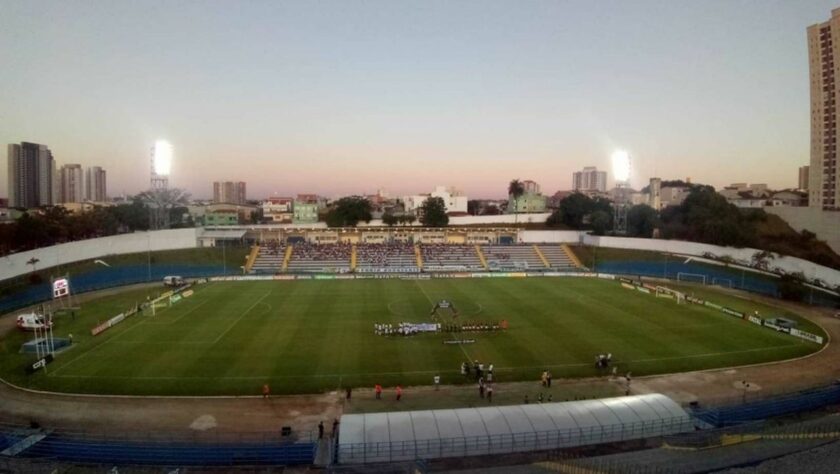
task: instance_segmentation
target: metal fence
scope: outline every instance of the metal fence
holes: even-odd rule
[[[558,449],[642,439],[694,430],[694,425],[689,417],[675,417],[649,421],[596,426],[561,430],[478,436],[399,441],[340,444],[337,450],[337,462],[342,463],[392,462],[399,461],[526,452]]]
[[[152,432],[148,431],[116,432],[51,430],[39,428],[27,428],[11,425],[0,425],[0,451],[7,450],[7,456],[0,456],[0,460],[13,458],[40,459],[78,463],[105,463],[139,465],[213,466],[259,465],[292,465],[313,464],[317,445],[313,432],[294,433],[289,436],[283,436],[280,431],[244,433],[218,432]]]

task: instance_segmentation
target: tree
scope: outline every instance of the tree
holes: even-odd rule
[[[417,219],[417,217],[413,214],[405,214],[401,216],[399,216],[399,223],[403,225],[410,225],[414,223]]]
[[[508,190],[508,194],[512,203],[513,209],[515,216],[515,223],[518,223],[518,199],[523,195],[525,191],[524,184],[518,179],[514,179],[509,183]]]
[[[360,221],[369,222],[372,218],[372,205],[366,198],[359,196],[344,197],[333,203],[326,215],[326,222],[329,227],[355,227]]]
[[[800,279],[801,274],[791,274],[787,275],[783,275],[779,281],[778,288],[781,298],[792,301],[802,301],[806,292],[805,287],[801,284]]]
[[[385,212],[382,217],[382,220],[384,224],[390,227],[396,225],[400,219],[396,216],[389,212]]]
[[[595,235],[604,235],[606,231],[610,229],[611,225],[611,215],[603,210],[597,210],[591,214],[590,219],[590,224],[592,228]]]
[[[656,211],[651,207],[644,204],[640,204],[630,208],[627,213],[627,219],[628,235],[634,237],[641,237],[648,238],[652,237],[654,229],[658,226],[658,219]]]
[[[467,205],[467,213],[470,215],[479,215],[480,207],[480,201],[476,200],[468,200]]]
[[[569,227],[575,229],[581,229],[584,224],[584,218],[594,210],[594,201],[587,196],[581,193],[575,192],[561,200],[559,209],[555,212],[559,216],[555,219]]]
[[[448,225],[449,219],[447,214],[444,200],[439,197],[430,197],[425,200],[421,206],[422,212],[422,216],[420,220],[422,224],[427,227],[444,227]]]
[[[665,209],[661,215],[663,234],[665,238],[688,240],[726,246],[745,247],[758,245],[757,225],[768,218],[762,209],[754,212],[743,212],[709,186],[695,186],[681,205]]]

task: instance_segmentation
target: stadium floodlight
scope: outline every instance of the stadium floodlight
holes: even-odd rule
[[[624,150],[616,150],[612,155],[612,161],[614,177],[616,182],[627,183],[630,178],[631,165],[630,156],[628,152]]]
[[[162,140],[155,141],[153,158],[154,160],[154,173],[159,176],[167,176],[170,174],[172,159],[172,146],[169,142]]]

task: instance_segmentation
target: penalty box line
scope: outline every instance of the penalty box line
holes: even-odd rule
[[[61,375],[49,372],[48,376],[57,378],[112,379],[161,380],[246,380],[269,379],[295,379],[318,378],[334,378],[352,376],[382,376],[436,374],[460,374],[460,370],[424,370],[420,371],[409,371],[362,373],[318,374],[294,375],[231,376],[113,376],[91,375]],[[766,351],[798,346],[798,343],[785,345],[734,351],[693,354],[684,356],[638,359],[626,361],[616,360],[614,364],[624,363],[628,364],[712,357],[736,354]],[[532,366],[496,367],[494,371],[512,372],[520,370],[579,367],[592,366],[592,362],[586,363],[561,364]]]

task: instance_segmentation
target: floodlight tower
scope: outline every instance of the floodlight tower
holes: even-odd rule
[[[157,140],[154,145],[151,152],[151,189],[155,190],[168,188],[168,180],[170,172],[172,159],[172,148],[171,144],[163,140]]]
[[[629,186],[631,167],[631,158],[628,152],[624,150],[616,150],[612,155],[612,164],[616,187],[614,205],[614,232],[617,234],[626,234],[627,230],[627,210],[628,206],[627,193]]]

